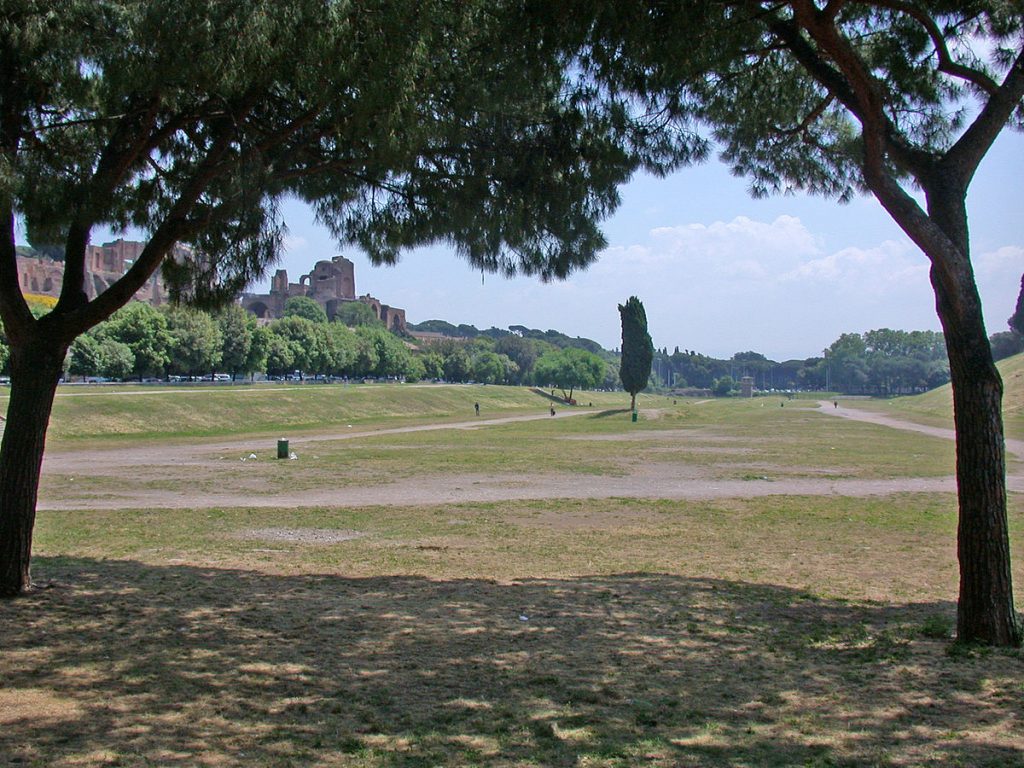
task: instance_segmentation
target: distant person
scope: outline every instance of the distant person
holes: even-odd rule
[[[475,412],[478,417],[480,414],[480,406],[478,402],[476,402],[474,408],[475,406]]]
[[[838,400],[834,401],[834,408],[838,408]]]
[[[550,407],[550,414],[552,417],[555,416],[555,409],[553,405],[551,406]]]

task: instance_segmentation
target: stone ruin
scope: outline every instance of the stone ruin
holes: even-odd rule
[[[389,331],[407,333],[405,310],[389,306],[369,294],[357,296],[355,292],[354,263],[341,256],[336,256],[329,260],[318,261],[311,272],[301,277],[299,283],[290,283],[285,269],[278,269],[274,275],[269,294],[244,293],[241,298],[242,307],[267,320],[282,317],[286,300],[294,296],[306,296],[318,302],[332,321],[343,302],[360,302],[369,306]],[[141,255],[146,243],[119,239],[99,246],[89,245],[87,250],[85,289],[89,298],[93,299],[121,277]],[[23,292],[58,297],[62,285],[64,269],[63,262],[44,257],[19,256],[17,260],[19,284]],[[134,299],[158,306],[167,303],[169,297],[158,269],[136,294]]]
[[[99,246],[89,245],[86,252],[86,273],[84,285],[87,296],[91,300],[104,291],[124,274],[138,258],[145,247],[144,243],[119,239]],[[45,257],[20,256],[16,258],[19,284],[23,293],[59,297],[64,271],[64,263]],[[134,299],[158,306],[167,302],[167,293],[158,269],[135,295]]]
[[[297,284],[289,282],[286,269],[278,269],[272,279],[269,294],[244,293],[241,298],[242,306],[260,318],[268,320],[283,317],[285,301],[295,296],[307,297],[319,302],[331,321],[345,302],[360,302],[369,306],[388,330],[399,333],[406,332],[405,310],[388,306],[370,295],[357,296],[355,290],[354,263],[340,255],[328,260],[317,261],[310,273],[303,275]]]

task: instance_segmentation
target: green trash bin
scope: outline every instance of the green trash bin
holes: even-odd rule
[[[635,423],[636,422],[638,421],[638,412],[635,410],[632,411],[632,416],[631,421]]]
[[[285,459],[289,458],[289,441],[284,438],[280,438],[277,443],[277,459]]]

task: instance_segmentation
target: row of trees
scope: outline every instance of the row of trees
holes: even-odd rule
[[[598,352],[570,343],[558,344],[509,332],[498,334],[483,334],[438,340],[426,346],[423,358],[430,371],[439,372],[430,376],[455,382],[470,381],[519,385],[558,386],[566,389],[615,388],[618,380],[615,367],[618,356],[597,346]]]
[[[760,389],[793,390],[826,390],[852,394],[891,395],[917,393],[950,382],[950,371],[945,339],[941,333],[930,331],[904,331],[883,328],[866,332],[842,334],[821,356],[777,362],[753,351],[740,352],[727,359],[717,359],[689,350],[681,351],[678,347],[670,354],[667,349],[656,350],[653,364],[652,381],[655,387],[665,389],[694,388],[707,389],[722,395],[729,393],[742,376],[752,376]],[[988,339],[994,359],[998,360],[1024,352],[1024,275],[1015,310],[1007,322],[1008,330],[992,334]]]
[[[262,326],[252,314],[233,304],[215,313],[181,307],[154,308],[135,301],[77,339],[70,348],[66,368],[69,375],[118,379],[176,376],[202,376],[218,370],[239,378],[254,374],[285,375],[293,371],[355,377],[366,376],[563,387],[568,397],[575,388],[625,389],[633,394],[645,389],[665,390],[692,387],[728,395],[743,376],[752,376],[760,389],[803,389],[886,395],[923,391],[949,382],[949,373],[943,336],[938,332],[882,329],[842,335],[819,357],[778,362],[750,350],[723,360],[690,351],[650,350],[653,362],[643,358],[649,342],[642,304],[634,297],[619,308],[623,318],[623,351],[633,344],[627,334],[638,334],[639,361],[630,361],[588,339],[572,338],[553,330],[544,331],[518,326],[511,330],[464,327],[460,338],[446,338],[427,345],[421,351],[386,330],[368,306],[354,301],[330,323],[320,304],[304,297],[288,299],[283,318]],[[8,361],[7,346],[0,337],[0,368]],[[1017,343],[1023,336],[1013,330],[1004,334]],[[41,315],[52,307],[41,303],[35,306]]]
[[[406,345],[383,328],[368,324],[350,328],[340,322],[317,322],[295,313],[261,326],[254,315],[233,304],[215,314],[179,306],[158,310],[144,303],[134,302],[74,341],[68,355],[68,373],[74,376],[96,376],[117,379],[175,376],[194,377],[221,371],[236,377],[260,373],[284,375],[297,371],[343,376],[401,376],[419,379],[424,373]]]
[[[403,378],[411,381],[427,379],[494,384],[532,384],[564,388],[568,398],[575,388],[615,387],[610,352],[603,357],[586,350],[508,334],[496,339],[485,335],[465,340],[441,340],[420,350],[385,329],[366,306],[353,301],[350,311],[329,322],[319,303],[299,297],[287,301],[283,318],[261,325],[255,316],[234,303],[215,313],[175,306],[156,309],[145,303],[133,302],[76,339],[70,348],[66,366],[69,375],[115,379],[207,376],[216,370],[239,378],[258,373],[284,376],[294,371],[334,376]],[[0,364],[7,359],[5,348],[0,342]]]
[[[767,390],[824,390],[855,394],[891,395],[921,392],[949,382],[949,368],[943,336],[939,332],[878,329],[861,334],[843,333],[821,356],[777,362],[753,351],[740,352],[727,359],[717,359],[692,351],[675,349],[670,355],[665,348],[656,352],[653,369],[656,386],[677,389],[689,387],[712,390],[719,394],[726,394],[741,377],[752,376],[756,387]]]
[[[753,376],[756,387],[765,390],[821,390],[885,396],[921,392],[950,382],[950,373],[944,338],[940,332],[895,330],[883,328],[861,333],[844,333],[819,356],[777,362],[756,351],[741,351],[728,358],[717,358],[687,349],[654,349],[649,378],[636,390],[664,391],[695,388],[726,396],[736,389],[742,376]],[[507,329],[491,328],[479,330],[475,326],[431,319],[410,328],[442,333],[451,338],[436,344],[431,351],[447,360],[443,377],[453,381],[475,380],[492,382],[482,375],[472,373],[473,363],[482,353],[493,352],[505,358],[507,377],[494,383],[527,384],[537,381],[533,371],[537,359],[545,350],[575,348],[593,352],[605,360],[606,368],[602,382],[594,386],[612,390],[621,387],[619,350],[605,350],[594,340],[569,336],[554,330],[542,331],[519,325]],[[1024,351],[1024,334],[1014,329],[1013,320],[1020,312],[1010,319],[1010,331],[994,333],[989,339],[996,360]],[[631,318],[636,311],[631,299],[619,308]],[[636,386],[634,374],[627,392]]]

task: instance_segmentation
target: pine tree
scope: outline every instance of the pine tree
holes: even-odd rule
[[[289,195],[305,200],[342,245],[358,245],[375,263],[394,263],[403,249],[444,241],[479,269],[561,278],[591,262],[605,243],[597,223],[618,205],[617,189],[639,166],[654,168],[658,147],[642,150],[647,133],[632,130],[598,92],[575,88],[563,54],[568,40],[586,27],[562,19],[541,25],[521,3],[490,0],[343,3],[318,0],[103,0],[20,0],[0,4],[0,314],[10,348],[11,392],[0,457],[0,596],[17,595],[30,587],[29,567],[39,476],[53,399],[68,348],[77,336],[111,317],[161,268],[174,298],[204,308],[222,305],[276,262],[285,231],[278,204]],[[58,244],[64,252],[64,278],[58,303],[46,317],[34,317],[19,288],[15,231],[21,226],[31,242]],[[148,244],[124,275],[93,300],[85,292],[86,254],[95,228],[141,228]],[[168,259],[177,242],[191,247]]]

